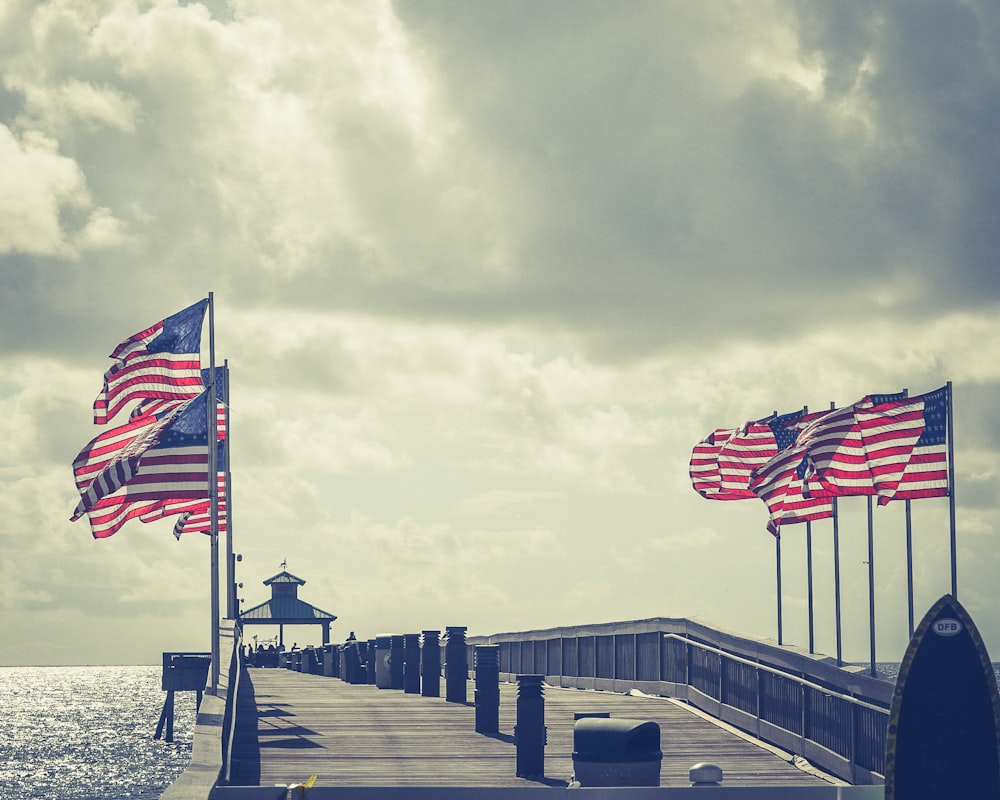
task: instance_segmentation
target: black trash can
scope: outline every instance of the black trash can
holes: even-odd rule
[[[574,776],[582,787],[631,786],[659,786],[662,757],[659,726],[656,722],[619,718],[583,717],[576,721],[574,727]]]

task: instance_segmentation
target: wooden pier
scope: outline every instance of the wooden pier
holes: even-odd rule
[[[220,649],[227,663],[217,693],[206,692],[198,714],[191,765],[161,796],[161,800],[284,800],[306,796],[294,786],[317,776],[307,796],[316,800],[508,800],[539,796],[639,800],[724,796],[734,800],[882,800],[877,752],[885,732],[879,695],[892,687],[829,664],[830,660],[712,630],[694,621],[658,619],[467,638],[463,628],[450,628],[444,665],[435,659],[437,638],[426,639],[419,649],[421,675],[441,673],[443,696],[408,685],[406,635],[401,654],[389,647],[380,653],[378,638],[361,644],[368,667],[359,677],[373,682],[352,683],[341,679],[351,662],[340,644],[286,653],[277,667],[245,667],[239,625],[228,620],[220,629]],[[660,786],[577,787],[572,783],[575,716],[579,714],[656,722],[661,732]],[[513,735],[517,719],[517,675],[544,677],[545,766],[538,778],[517,776],[520,755]],[[500,679],[498,727],[482,726],[497,733],[477,733],[476,690],[480,647]],[[723,769],[722,786],[689,788],[691,767],[707,761]],[[483,684],[484,696],[497,696],[495,678]],[[402,657],[403,677],[384,667]]]
[[[523,787],[566,786],[572,774],[574,713],[610,712],[611,716],[656,721],[661,728],[661,786],[688,786],[688,770],[696,763],[709,761],[723,768],[725,786],[829,786],[839,780],[795,767],[789,755],[738,734],[683,703],[664,698],[546,687],[544,697],[548,743],[545,749],[545,778],[530,780],[515,776],[515,746],[512,734],[516,719],[516,684],[501,683],[500,733],[492,735],[475,734],[475,706],[363,684],[352,685],[336,679],[281,669],[249,669],[255,714],[239,713],[232,757],[232,783],[266,786],[299,783],[316,774],[318,786],[434,786]],[[248,697],[244,711],[252,708]]]

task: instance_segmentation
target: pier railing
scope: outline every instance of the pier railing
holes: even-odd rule
[[[885,737],[893,684],[864,675],[862,668],[838,667],[833,659],[717,630],[692,620],[659,618],[647,620],[501,634],[467,638],[470,649],[477,644],[499,644],[501,677],[511,679],[518,674],[541,674],[551,685],[622,692],[634,690],[680,699],[769,743],[796,755],[853,784],[881,783],[884,772]]]

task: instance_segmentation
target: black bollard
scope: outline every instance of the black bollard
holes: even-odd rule
[[[544,719],[543,675],[517,675],[518,691],[516,714],[516,725],[514,731],[516,751],[516,776],[526,778],[539,778],[544,776],[544,749],[547,737]]]
[[[477,733],[492,734],[499,732],[499,714],[500,700],[499,677],[499,645],[476,645],[474,649],[475,693],[475,729]]]
[[[377,683],[376,672],[376,639],[369,639],[367,650],[367,671],[366,680],[367,684],[374,685]]]
[[[439,637],[440,633],[436,630],[424,630],[423,635],[423,644],[421,650],[422,696],[431,697],[440,697],[440,690],[441,657]]]
[[[404,636],[401,634],[394,634],[390,637],[389,656],[390,688],[399,690],[403,689],[404,679]]]
[[[341,676],[343,680],[350,684],[361,684],[367,682],[366,655],[367,643],[351,639],[342,647],[342,669]]]
[[[466,639],[466,627],[451,626],[446,628],[447,637],[445,657],[446,687],[446,698],[447,702],[467,703],[468,661]]]
[[[420,634],[405,634],[403,650],[403,687],[405,693],[420,693]]]

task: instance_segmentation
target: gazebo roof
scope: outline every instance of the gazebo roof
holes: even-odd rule
[[[263,584],[267,586],[274,584],[291,584],[304,585],[306,581],[286,571],[282,571],[268,579],[264,580]]]
[[[337,620],[336,616],[315,607],[295,597],[274,597],[259,605],[240,613],[240,619],[246,623],[273,624],[305,624]]]

